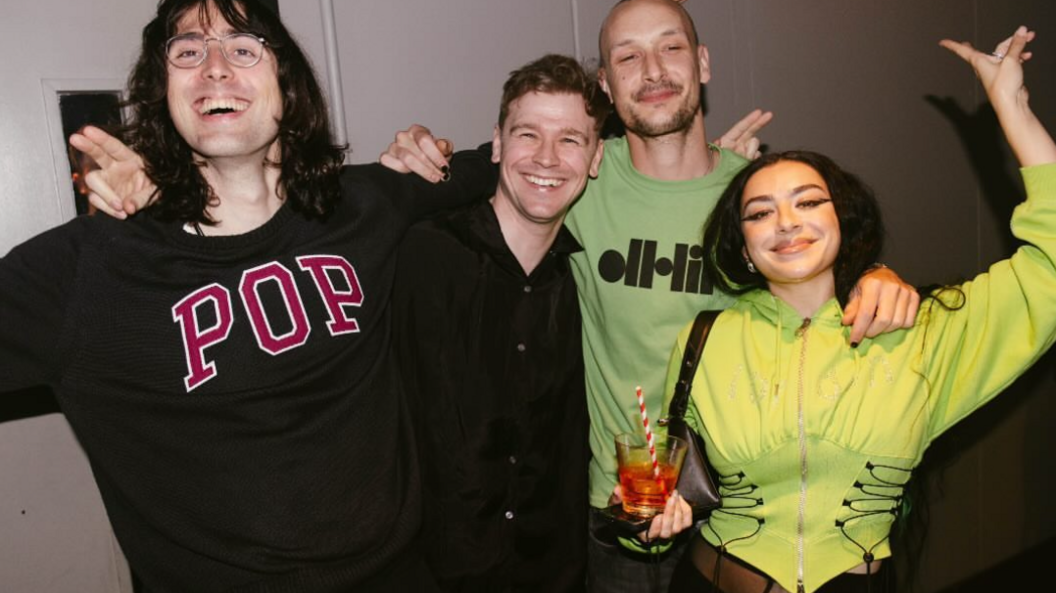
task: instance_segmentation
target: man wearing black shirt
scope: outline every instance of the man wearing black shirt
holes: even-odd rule
[[[603,152],[598,133],[608,110],[607,100],[575,60],[552,54],[514,71],[505,85],[499,119],[494,134],[492,158],[500,167],[500,183],[492,199],[414,227],[401,247],[394,298],[395,334],[415,416],[421,454],[425,499],[423,549],[428,563],[444,590],[461,592],[582,591],[585,585],[587,498],[588,428],[580,338],[580,314],[567,256],[581,247],[561,224],[569,206],[582,192],[589,176],[595,176]]]

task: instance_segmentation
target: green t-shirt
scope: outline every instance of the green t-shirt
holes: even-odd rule
[[[700,245],[703,225],[729,181],[747,162],[739,155],[723,150],[715,169],[704,177],[686,181],[662,181],[643,175],[634,169],[625,137],[607,141],[599,177],[591,182],[566,219],[566,224],[585,249],[571,257],[583,316],[583,337],[588,401],[591,423],[590,441],[593,458],[590,465],[591,505],[604,508],[617,481],[614,435],[643,430],[635,389],[641,385],[651,425],[662,416],[663,388],[669,354],[680,329],[702,309],[724,309],[733,299],[702,284],[702,251]]]

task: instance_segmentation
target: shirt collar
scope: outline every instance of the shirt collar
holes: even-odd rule
[[[471,206],[460,218],[456,226],[465,237],[474,241],[493,255],[507,254],[512,255],[505,241],[493,207],[489,201],[485,200]],[[568,254],[581,251],[582,247],[566,227],[562,225],[550,249],[551,253]]]

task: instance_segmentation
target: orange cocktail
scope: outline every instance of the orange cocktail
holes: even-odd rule
[[[654,446],[656,463],[654,468],[653,457],[646,439],[643,435],[621,434],[616,436],[616,442],[619,479],[623,495],[623,507],[626,512],[640,516],[652,516],[662,512],[666,503],[677,483],[680,470],[686,451],[686,443],[679,438],[662,436],[657,438]]]

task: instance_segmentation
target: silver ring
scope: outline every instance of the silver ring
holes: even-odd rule
[[[1002,61],[1005,56],[1005,54],[995,51],[990,54],[992,56]]]

